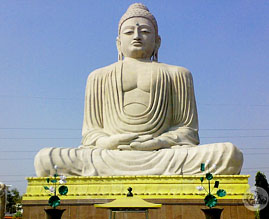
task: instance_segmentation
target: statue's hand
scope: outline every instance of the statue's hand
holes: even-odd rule
[[[133,133],[129,134],[120,134],[104,137],[102,137],[96,141],[96,146],[101,148],[108,149],[118,149],[116,148],[120,145],[129,145],[132,141],[138,137],[138,134],[134,134]]]
[[[136,150],[147,151],[151,151],[160,149],[165,148],[169,148],[171,147],[168,143],[167,141],[157,138],[156,138],[142,142],[133,142],[130,144],[130,148],[129,150]],[[127,148],[120,148],[123,149],[128,150]]]
[[[153,139],[153,135],[147,134],[149,135],[144,135],[138,136],[139,137],[135,139],[130,143],[135,142],[142,142],[140,143]]]
[[[129,145],[132,144],[134,142],[142,143],[147,141],[153,139],[153,135],[147,134],[149,135],[145,135],[137,136],[139,137],[131,141],[130,144],[126,145],[119,145],[117,148],[121,150],[136,150]]]

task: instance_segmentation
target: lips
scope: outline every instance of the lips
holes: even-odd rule
[[[131,44],[131,45],[136,46],[141,46],[142,44],[142,42],[138,41],[133,41]]]

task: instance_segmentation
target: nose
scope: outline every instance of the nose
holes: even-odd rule
[[[133,38],[136,40],[140,40],[141,39],[140,35],[140,31],[137,29],[134,30],[134,34]]]

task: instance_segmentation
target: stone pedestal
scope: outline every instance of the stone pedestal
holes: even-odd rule
[[[205,208],[203,199],[205,195],[205,191],[197,191],[196,186],[200,185],[200,176],[112,176],[108,177],[67,177],[69,191],[68,196],[60,196],[61,200],[61,204],[60,209],[66,209],[63,215],[62,219],[104,219],[109,217],[109,211],[105,209],[96,209],[93,205],[99,203],[106,203],[115,199],[126,195],[128,186],[133,188],[133,194],[138,196],[150,202],[163,205],[161,209],[153,209],[149,211],[149,218],[154,219],[177,219],[204,218],[201,208]],[[254,213],[246,209],[242,201],[243,195],[249,187],[248,182],[248,176],[240,175],[222,176],[214,176],[214,180],[220,181],[220,188],[225,189],[227,193],[225,197],[219,198],[217,207],[224,208],[223,213],[223,219],[243,219],[254,218]],[[46,185],[46,178],[30,177],[28,181],[27,191],[23,198],[24,219],[45,219],[45,214],[44,209],[49,208],[47,201],[49,197],[43,186]],[[117,219],[129,219],[142,218],[141,214],[135,214],[123,215],[122,213],[117,215]]]
[[[162,209],[149,209],[149,218],[152,219],[193,219],[191,218],[203,219],[204,215],[201,209],[205,207],[203,200],[193,199],[145,199],[147,201],[158,204],[162,204]],[[63,214],[62,219],[109,219],[109,210],[105,209],[95,208],[93,205],[97,203],[106,203],[113,200],[105,199],[100,200],[96,199],[85,199],[81,200],[77,199],[78,200],[63,200],[61,205],[59,209],[66,209]],[[255,218],[255,214],[243,206],[242,200],[238,199],[227,199],[225,200],[219,200],[217,207],[220,208],[224,208],[222,215],[222,219],[251,219]],[[49,208],[46,201],[23,201],[23,211],[24,209],[23,218],[26,219],[46,219],[45,215],[44,208]],[[117,213],[117,219],[141,219],[145,216],[143,214],[135,213],[129,213],[124,215],[123,213]]]

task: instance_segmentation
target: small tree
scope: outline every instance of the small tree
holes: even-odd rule
[[[265,174],[264,174],[259,171],[260,172],[257,172],[255,179],[256,183],[255,184],[256,187],[260,187],[264,189],[267,193],[269,196],[269,187]],[[258,218],[260,219],[264,219],[268,218],[269,212],[269,204],[267,204],[267,206],[263,209],[261,211],[257,212],[256,217],[258,219]]]
[[[15,188],[10,190],[8,188],[7,194],[7,198],[6,211],[12,214],[12,213],[16,213],[17,209],[16,208],[16,204],[21,203],[22,199],[22,198],[19,193],[19,191]]]

